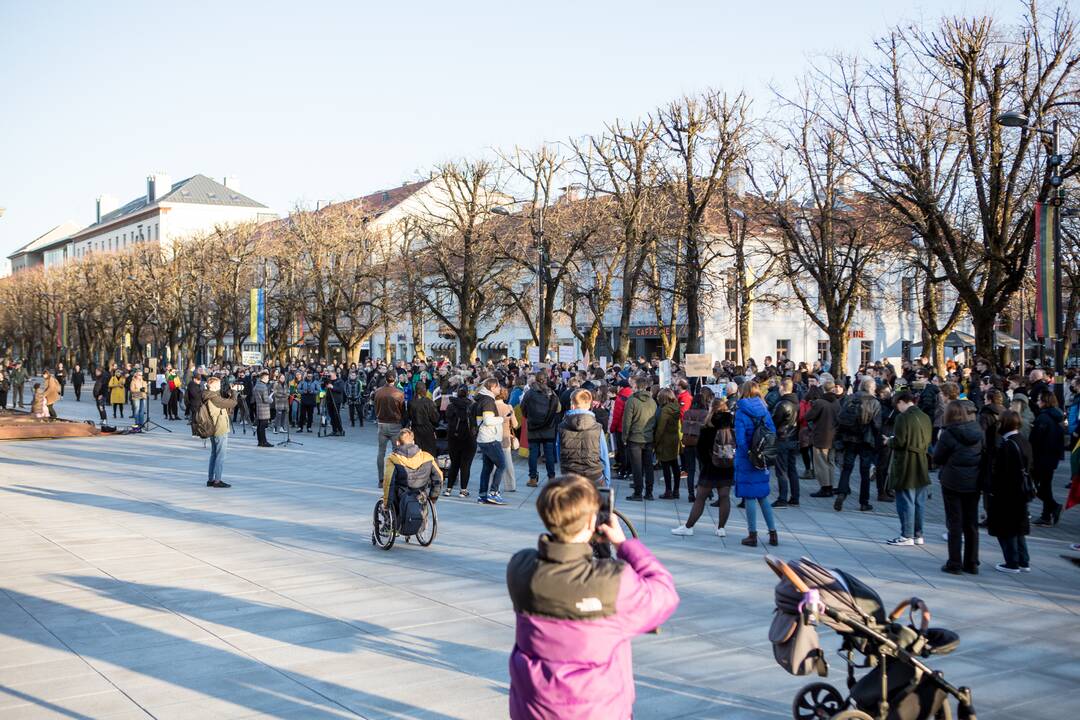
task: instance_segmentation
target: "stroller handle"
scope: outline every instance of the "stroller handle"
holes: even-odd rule
[[[931,614],[929,609],[925,602],[917,597],[913,597],[908,600],[902,601],[893,611],[890,615],[890,620],[894,621],[900,618],[904,611],[910,608],[913,623],[916,612],[920,614],[920,625],[919,630],[920,634],[925,634],[929,626],[931,619]]]
[[[800,592],[805,593],[809,592],[809,588],[798,574],[789,567],[786,562],[780,558],[770,554],[765,555],[765,562],[774,573],[781,579],[786,579]]]

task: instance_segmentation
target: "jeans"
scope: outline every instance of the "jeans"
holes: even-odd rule
[[[800,483],[797,466],[800,453],[797,440],[791,440],[778,443],[775,469],[778,491],[778,499],[786,501],[790,500],[798,503],[800,495]]]
[[[1025,536],[1021,535],[1013,536],[999,536],[998,540],[1002,550],[1006,567],[1012,568],[1029,567],[1029,556]]]
[[[530,440],[529,445],[529,475],[530,479],[539,479],[538,464],[541,449],[543,450],[548,480],[555,478],[555,444],[553,440]]]
[[[917,489],[896,490],[896,507],[901,526],[901,536],[907,538],[923,537],[923,516],[925,501],[928,491],[928,486],[924,486]]]
[[[814,473],[816,478],[821,488],[828,488],[832,487],[833,475],[832,452],[830,448],[818,448],[816,447],[812,449]]]
[[[507,446],[502,449],[505,465],[498,486],[509,491],[516,491],[516,479],[513,458],[513,451]]]
[[[633,494],[639,496],[643,494],[643,484],[645,494],[651,496],[655,480],[654,475],[653,449],[651,443],[627,442],[627,449],[633,477]]]
[[[135,408],[134,417],[136,425],[143,425],[145,421],[146,409],[146,400],[144,399],[133,400]]]
[[[103,396],[95,399],[96,404],[100,418],[101,422],[104,423],[107,418],[106,402]]]
[[[501,441],[478,443],[477,447],[482,456],[482,466],[480,479],[479,498],[485,498],[491,495],[498,495],[501,477],[505,467],[505,458]]]
[[[315,408],[314,405],[307,405],[301,404],[300,409],[300,413],[297,427],[301,430],[306,429],[310,431],[313,421],[314,412]],[[379,447],[384,449],[385,445],[381,443]],[[380,470],[380,478],[381,476],[381,468]]]
[[[680,456],[680,461],[681,469],[687,473],[687,481],[686,485],[690,498],[694,496],[697,465],[696,447],[691,447],[683,450]]]
[[[661,461],[661,467],[663,474],[665,486],[665,495],[672,496],[678,497],[679,493],[681,474],[678,460],[671,460]]]
[[[392,442],[401,429],[401,425],[392,423],[380,423],[378,425],[378,451],[377,455],[378,477],[381,485],[383,476],[387,443]]]
[[[756,512],[756,508],[760,507],[767,526],[770,531],[775,531],[776,529],[773,512],[766,496],[765,498],[746,498],[746,511],[747,523],[749,532],[753,533],[757,531]]]
[[[869,503],[869,490],[872,477],[871,468],[876,456],[876,451],[872,446],[861,443],[860,444],[848,447],[845,452],[837,492],[843,495],[851,494],[850,483],[850,477],[857,459],[859,463],[860,481],[859,502],[861,506]]]
[[[229,434],[210,437],[210,454],[208,474],[208,480],[214,482],[222,480],[223,466],[227,449]]]
[[[948,534],[948,565],[957,568],[975,568],[978,564],[978,505],[980,496],[978,492],[962,493],[942,488],[942,496],[944,504]]]
[[[285,432],[288,430],[286,426],[288,421],[286,408],[278,408],[274,420],[274,429],[279,432]]]

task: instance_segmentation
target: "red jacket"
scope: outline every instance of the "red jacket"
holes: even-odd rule
[[[610,431],[622,433],[622,421],[626,400],[633,392],[631,387],[627,386],[619,389],[614,402],[611,419],[611,424]]]
[[[681,421],[685,413],[692,405],[693,397],[687,389],[678,394],[677,399],[680,406],[680,419]]]

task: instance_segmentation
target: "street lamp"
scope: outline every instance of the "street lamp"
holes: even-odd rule
[[[1011,110],[999,114],[995,119],[996,123],[1003,127],[1018,128],[1023,131],[1030,130],[1050,137],[1051,150],[1047,158],[1047,169],[1050,175],[1050,197],[1039,198],[1043,202],[1048,202],[1059,210],[1054,213],[1054,239],[1055,329],[1055,392],[1060,405],[1064,400],[1063,378],[1064,374],[1064,353],[1062,291],[1062,255],[1060,238],[1061,230],[1060,226],[1061,208],[1063,201],[1062,179],[1060,173],[1063,158],[1059,152],[1059,122],[1057,118],[1053,119],[1049,130],[1039,126],[1037,118],[1033,118],[1021,110]],[[1047,110],[1057,107],[1080,106],[1080,101],[1060,101],[1046,105]]]
[[[544,217],[545,209],[542,202],[538,207],[537,214],[537,224],[536,237],[538,257],[537,282],[538,310],[537,334],[540,363],[546,360],[548,339],[546,335],[544,306],[547,271],[547,259],[544,247]],[[493,206],[490,212],[505,217],[509,217],[513,214],[505,206]],[[557,271],[559,266],[551,266]]]

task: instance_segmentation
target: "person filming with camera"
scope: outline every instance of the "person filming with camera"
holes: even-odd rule
[[[622,720],[632,718],[635,697],[630,639],[658,628],[675,610],[680,602],[671,574],[638,539],[627,539],[617,521],[599,518],[600,496],[592,480],[578,475],[563,475],[545,485],[537,501],[537,511],[548,532],[540,536],[537,549],[524,549],[515,554],[507,567],[507,585],[516,615],[516,639],[509,663],[511,682],[509,704],[511,718],[572,720],[601,717]],[[597,536],[617,547],[617,558],[595,559],[591,541]]]

